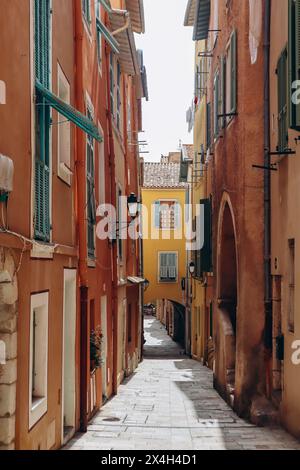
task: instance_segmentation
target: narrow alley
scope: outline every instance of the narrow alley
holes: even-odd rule
[[[124,381],[120,387],[118,395],[112,398],[91,421],[86,434],[77,434],[64,449],[69,450],[175,450],[179,449],[188,450],[264,450],[285,449],[300,450],[300,444],[292,437],[280,428],[258,428],[237,417],[230,407],[224,402],[213,388],[213,374],[209,369],[183,355],[181,349],[170,339],[161,323],[151,316],[145,318],[145,358],[133,375]]]

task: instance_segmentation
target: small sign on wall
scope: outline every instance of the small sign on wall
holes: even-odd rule
[[[6,104],[6,86],[4,81],[0,80],[0,106],[2,103],[2,105]]]

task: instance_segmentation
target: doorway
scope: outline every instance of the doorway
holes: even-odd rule
[[[75,371],[76,366],[75,362],[76,350],[76,270],[64,269],[64,288],[63,311],[63,343],[62,380],[62,444],[68,441],[75,431],[75,418],[76,396]]]
[[[102,296],[101,299],[101,327],[103,336],[102,351],[102,395],[103,401],[104,403],[107,399],[107,356],[108,352],[107,347],[107,296]]]

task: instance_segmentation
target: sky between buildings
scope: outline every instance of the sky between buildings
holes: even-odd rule
[[[144,62],[147,69],[149,94],[149,102],[143,104],[143,129],[147,132],[140,134],[140,140],[147,140],[149,146],[140,148],[151,153],[142,155],[146,161],[158,161],[161,155],[178,149],[180,140],[184,143],[192,143],[192,133],[189,134],[186,119],[186,111],[193,101],[194,85],[194,43],[192,39],[192,28],[184,27],[183,23],[187,0],[144,0],[146,24],[146,35],[136,35],[137,47],[144,50]]]

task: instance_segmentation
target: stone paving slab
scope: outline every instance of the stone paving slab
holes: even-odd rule
[[[145,324],[146,348],[146,357],[133,376],[120,386],[118,395],[107,402],[91,422],[86,434],[77,434],[64,449],[69,450],[179,450],[253,450],[300,449],[300,443],[281,428],[259,428],[239,418],[217,393],[213,388],[213,379],[211,371],[197,362],[182,355],[181,348],[169,338],[164,327],[152,317],[148,317]]]

